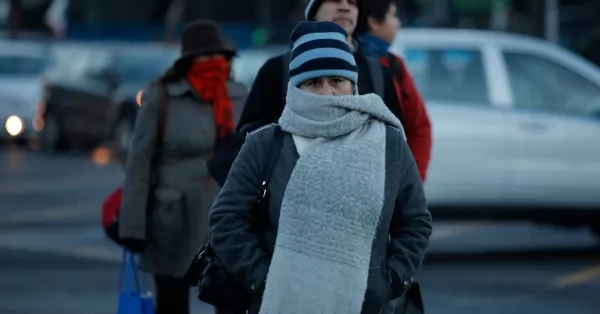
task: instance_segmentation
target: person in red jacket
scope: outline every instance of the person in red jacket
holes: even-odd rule
[[[368,56],[378,59],[382,65],[389,68],[394,76],[395,84],[403,115],[403,121],[408,143],[420,173],[421,179],[425,181],[431,153],[432,137],[431,124],[422,98],[403,60],[398,56],[388,51],[400,27],[400,21],[397,14],[397,8],[394,0],[368,0],[361,3],[359,20],[357,24],[357,32],[360,45],[359,49]]]

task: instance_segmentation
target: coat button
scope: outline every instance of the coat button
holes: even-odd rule
[[[411,283],[412,282],[408,280],[404,280],[403,283],[404,287],[407,288],[408,288]]]
[[[253,282],[250,286],[250,290],[251,292],[255,292],[256,290],[256,284],[254,283]]]

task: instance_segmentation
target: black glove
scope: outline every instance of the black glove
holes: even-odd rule
[[[118,242],[124,247],[134,253],[138,253],[142,252],[144,248],[145,242],[144,240],[128,238],[123,238]]]

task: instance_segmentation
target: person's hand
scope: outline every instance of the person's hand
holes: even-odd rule
[[[266,286],[266,281],[263,280],[259,286],[257,290],[257,294],[262,297],[264,294]]]
[[[143,240],[137,239],[123,238],[118,242],[124,247],[134,253],[139,253],[143,251],[145,243],[145,241]]]

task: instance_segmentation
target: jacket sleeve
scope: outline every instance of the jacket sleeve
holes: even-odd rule
[[[396,56],[392,56],[396,58],[401,69],[401,78],[395,80],[397,96],[401,101],[401,105],[404,119],[404,123],[408,144],[415,159],[421,179],[424,183],[426,177],[431,155],[432,143],[432,136],[431,123],[422,98],[416,87],[413,79],[406,67],[404,61]]]
[[[214,202],[209,217],[210,239],[213,249],[227,269],[233,274],[244,280],[249,291],[255,291],[265,279],[267,274],[270,261],[269,255],[260,245],[260,237],[251,230],[251,225],[254,204],[256,203],[261,182],[262,165],[267,158],[267,154],[264,142],[255,140],[260,134],[253,133],[249,135],[242,147],[240,152],[234,163],[223,187]],[[262,130],[256,132],[269,132],[269,130]]]
[[[422,183],[412,155],[405,141],[400,140],[400,147],[402,175],[400,187],[396,200],[396,205],[390,227],[390,243],[388,248],[387,265],[392,283],[392,299],[399,297],[408,289],[423,261],[432,231],[432,217],[427,208],[427,204]]]
[[[155,149],[161,98],[161,90],[157,87],[151,87],[143,91],[141,106],[138,111],[132,139],[127,156],[123,189],[122,204],[119,219],[119,237],[126,238],[144,240],[146,227],[146,210],[149,194],[151,160]]]
[[[282,56],[277,56],[266,61],[259,70],[246,100],[236,131],[238,132],[246,125],[252,124],[255,128],[269,124],[277,121],[281,115],[285,102],[283,91],[282,81],[283,65]]]

